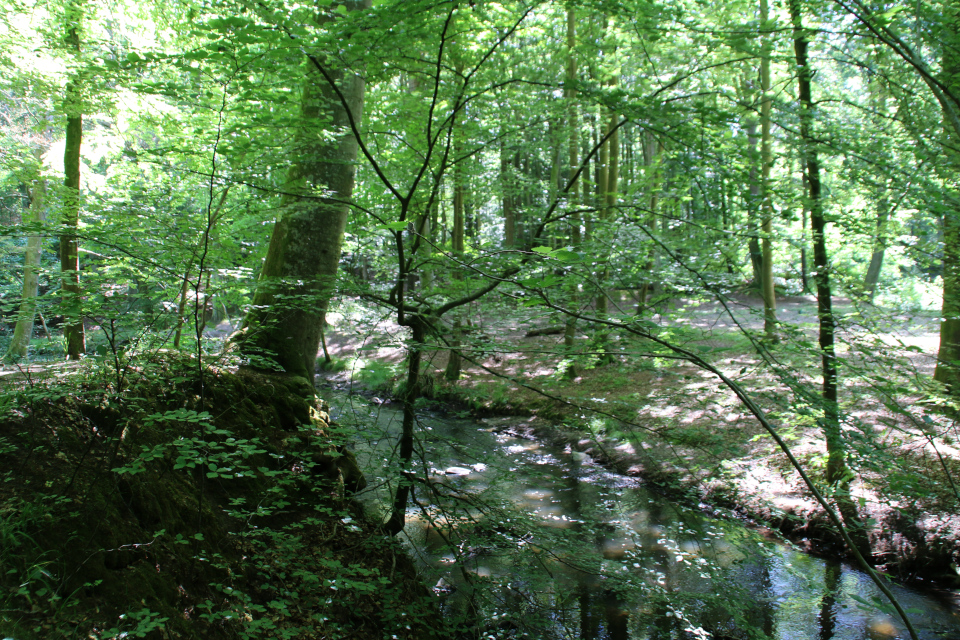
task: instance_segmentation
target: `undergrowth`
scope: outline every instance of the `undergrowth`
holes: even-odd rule
[[[126,376],[106,375],[86,367],[81,374],[40,380],[23,378],[6,388],[0,403],[10,408],[0,426],[0,511],[0,633],[10,638],[319,638],[444,637],[444,632],[409,560],[360,511],[347,495],[365,482],[351,454],[304,379],[277,374],[198,367],[192,358],[164,354],[149,361],[130,362]]]

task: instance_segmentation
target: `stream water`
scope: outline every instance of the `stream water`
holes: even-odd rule
[[[443,604],[445,614],[489,638],[569,638],[621,640],[766,637],[785,640],[887,640],[907,637],[899,620],[866,575],[843,563],[810,557],[736,522],[717,519],[674,503],[629,478],[609,472],[581,454],[500,433],[497,424],[425,414],[420,418],[415,476],[431,481],[414,483],[416,503],[409,507],[404,535]],[[337,395],[331,399],[333,417],[342,425],[358,428],[357,455],[371,485],[362,498],[382,516],[397,476],[393,460],[402,414],[395,405],[373,406],[358,398]],[[960,593],[926,593],[896,585],[892,588],[924,640],[960,640]]]

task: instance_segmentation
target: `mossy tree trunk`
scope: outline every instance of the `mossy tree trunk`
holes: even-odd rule
[[[289,171],[287,183],[279,217],[275,224],[251,309],[244,321],[244,330],[239,342],[243,355],[268,359],[288,372],[312,380],[321,339],[322,321],[334,287],[353,187],[358,146],[355,129],[361,121],[364,91],[364,79],[315,56],[310,56],[307,68],[309,75],[302,94],[302,129],[297,147],[290,152],[295,159]],[[370,0],[344,0],[341,4],[351,11],[370,7]],[[323,135],[323,131],[338,132],[331,140]],[[315,195],[321,191],[330,197]]]

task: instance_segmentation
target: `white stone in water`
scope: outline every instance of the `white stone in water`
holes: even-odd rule
[[[453,466],[446,469],[445,472],[448,475],[463,476],[468,475],[472,472],[470,469],[462,467]]]

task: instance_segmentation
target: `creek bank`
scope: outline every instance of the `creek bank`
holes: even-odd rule
[[[435,378],[424,388],[437,409],[450,411],[465,410],[494,429],[522,438],[534,439],[588,455],[598,463],[620,474],[641,479],[672,499],[722,517],[742,519],[794,544],[802,551],[823,557],[850,560],[842,540],[823,511],[800,482],[760,461],[731,474],[720,465],[710,470],[692,470],[684,466],[682,457],[674,453],[673,461],[664,458],[662,443],[653,444],[651,439],[635,438],[631,441],[607,438],[565,425],[564,421],[584,422],[555,401],[541,400],[528,403],[513,397],[493,403],[484,403],[455,386]],[[960,516],[953,514],[932,514],[875,502],[867,504],[866,514],[874,564],[877,569],[901,582],[916,584],[925,588],[960,589]]]
[[[363,486],[363,477],[305,378],[196,364],[193,359],[166,353],[152,360],[132,363],[122,377],[90,367],[72,368],[68,376],[8,381],[0,397],[5,410],[0,426],[0,562],[5,570],[0,579],[0,634],[19,639],[136,637],[229,640],[252,637],[326,638],[448,638],[432,597],[419,581],[414,564],[398,544],[367,519],[349,493]]]

